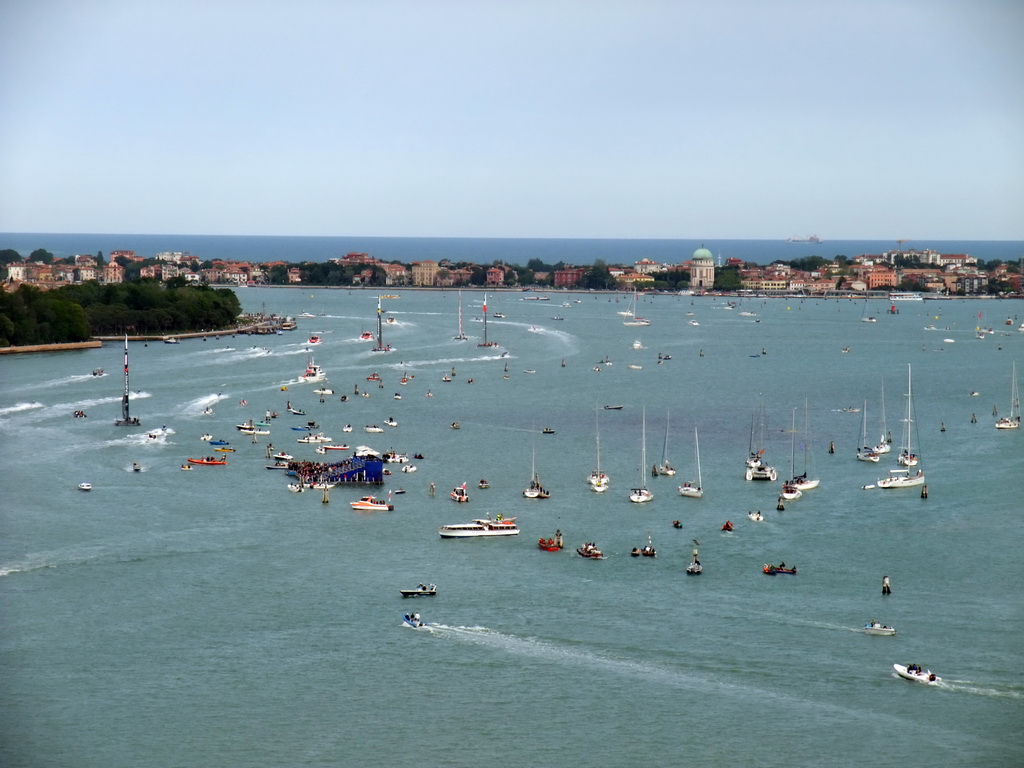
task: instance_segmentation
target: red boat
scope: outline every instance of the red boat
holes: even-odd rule
[[[763,572],[768,575],[784,574],[795,575],[797,571],[796,567],[788,568],[783,565],[777,566],[770,564],[765,564],[763,567]]]
[[[187,460],[190,464],[209,465],[227,465],[227,461],[222,459],[215,459],[217,458],[202,458],[201,459],[189,458]]]
[[[559,551],[563,548],[563,541],[560,531],[558,531],[553,538],[542,538],[538,540],[538,546],[541,550],[554,552]]]

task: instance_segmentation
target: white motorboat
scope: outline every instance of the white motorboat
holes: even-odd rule
[[[882,636],[891,636],[896,634],[895,628],[882,624],[876,621],[872,621],[864,626],[863,630],[866,634]]]
[[[314,390],[314,394],[323,395],[334,395],[334,390],[330,388],[321,387]]]
[[[441,526],[438,531],[441,538],[451,538],[487,537],[517,535],[520,531],[516,523],[516,517],[507,518],[500,515],[495,519],[488,518],[476,519],[469,523],[452,524]]]
[[[354,509],[366,511],[390,511],[394,510],[394,505],[390,503],[390,494],[387,502],[377,500],[374,496],[370,495],[364,496],[358,500],[350,502],[350,506]]]
[[[929,670],[923,670],[918,667],[913,669],[908,666],[897,664],[893,664],[893,668],[898,676],[904,679],[929,685],[937,685],[942,679]]]
[[[384,431],[382,427],[375,425],[366,425],[363,430],[368,433],[381,433]]]
[[[460,503],[468,503],[470,499],[468,492],[466,483],[464,482],[461,486],[457,486],[452,490],[450,495],[453,500]]]
[[[331,443],[333,438],[327,436],[320,432],[321,433],[311,434],[298,439],[297,440],[298,443],[310,444]]]
[[[748,518],[752,521],[759,522],[763,522],[764,518],[761,512],[758,510],[748,512]]]
[[[302,381],[311,382],[321,381],[326,378],[326,374],[320,366],[316,364],[312,355],[309,355],[306,369],[301,376]]]
[[[398,422],[390,417],[384,421],[384,425],[391,427],[398,427]]]
[[[435,584],[419,584],[417,588],[413,589],[400,589],[400,593],[405,597],[436,596],[437,592]]]
[[[81,482],[83,483],[78,484],[78,489],[82,491],[91,491],[92,487],[91,483],[85,482]]]
[[[692,559],[691,563],[687,565],[686,572],[689,575],[700,575],[702,572],[702,566],[699,559],[698,549],[694,548],[692,552]]]
[[[277,461],[291,461],[294,457],[293,455],[283,452],[278,452],[273,455],[272,458]]]

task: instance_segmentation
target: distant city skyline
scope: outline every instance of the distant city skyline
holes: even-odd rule
[[[492,3],[402,0],[274,3],[233,0],[147,4],[120,0],[40,0],[0,4],[5,43],[0,52],[0,231],[186,233],[231,235],[546,238],[782,238],[815,234],[827,239],[1024,240],[1024,4],[1010,0],[872,0],[814,3],[798,0],[667,0]]]

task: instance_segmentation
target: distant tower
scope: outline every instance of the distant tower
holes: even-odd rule
[[[690,289],[698,289],[709,290],[713,288],[715,267],[712,253],[702,246],[694,252],[690,264]]]

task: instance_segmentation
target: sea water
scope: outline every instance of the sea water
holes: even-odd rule
[[[384,354],[357,337],[376,328],[376,294],[356,290],[240,289],[245,309],[312,315],[292,334],[130,344],[131,410],[141,427],[114,427],[123,395],[122,347],[1,358],[0,437],[6,453],[0,562],[2,698],[0,761],[6,766],[390,766],[409,761],[437,766],[664,765],[1019,765],[1024,760],[1021,566],[1024,430],[996,431],[992,423],[1009,409],[1011,365],[1024,366],[1024,303],[1007,301],[905,301],[893,315],[884,301],[747,300],[732,308],[723,298],[663,296],[639,301],[650,327],[623,326],[626,296],[506,292],[488,296],[488,338],[501,346],[482,348],[482,294],[462,293],[464,341],[458,335],[459,293],[406,291],[385,301]],[[424,455],[411,473],[394,463],[383,487],[288,493],[284,472],[266,470],[268,442],[303,459],[323,458],[296,440],[311,419],[336,441]],[[777,510],[779,483],[746,483],[742,469],[764,404],[766,458],[784,478],[807,467],[822,485]],[[927,476],[927,491],[868,489],[894,465],[907,409],[908,371],[912,377],[912,438]],[[500,514],[517,517],[522,534],[502,539],[441,540],[437,526]],[[856,461],[865,399],[870,440],[891,431],[895,449],[878,464]],[[213,454],[203,434],[231,441],[228,466],[180,470],[188,458]],[[891,664],[919,663],[944,678],[935,688],[896,679]],[[365,493],[392,494],[393,513],[354,512],[347,503]],[[313,355],[335,393],[321,397],[298,379]],[[696,477],[694,429],[699,436],[703,500],[681,498],[676,486]],[[234,425],[276,410],[270,436],[244,437]],[[601,468],[611,476],[611,490],[595,495],[584,482],[596,462],[599,431]],[[870,637],[858,630],[872,618],[898,628],[895,637]],[[435,582],[438,596],[404,601],[398,589]],[[522,498],[534,467],[551,499]],[[567,549],[549,554],[535,545],[560,529]],[[417,610],[431,628],[416,631],[400,624],[404,611]],[[766,577],[761,565],[784,560],[798,575]],[[630,504],[628,490],[643,483],[655,493],[648,504]],[[574,548],[595,541],[608,559],[579,559]],[[663,455],[680,471],[675,477],[650,477]],[[705,569],[699,578],[684,574],[695,545]],[[448,492],[465,481],[472,501],[455,505]],[[651,536],[657,558],[630,558]],[[399,423],[380,435],[362,431],[390,417]],[[286,414],[287,401],[308,415]],[[880,595],[885,574],[894,593]]]

